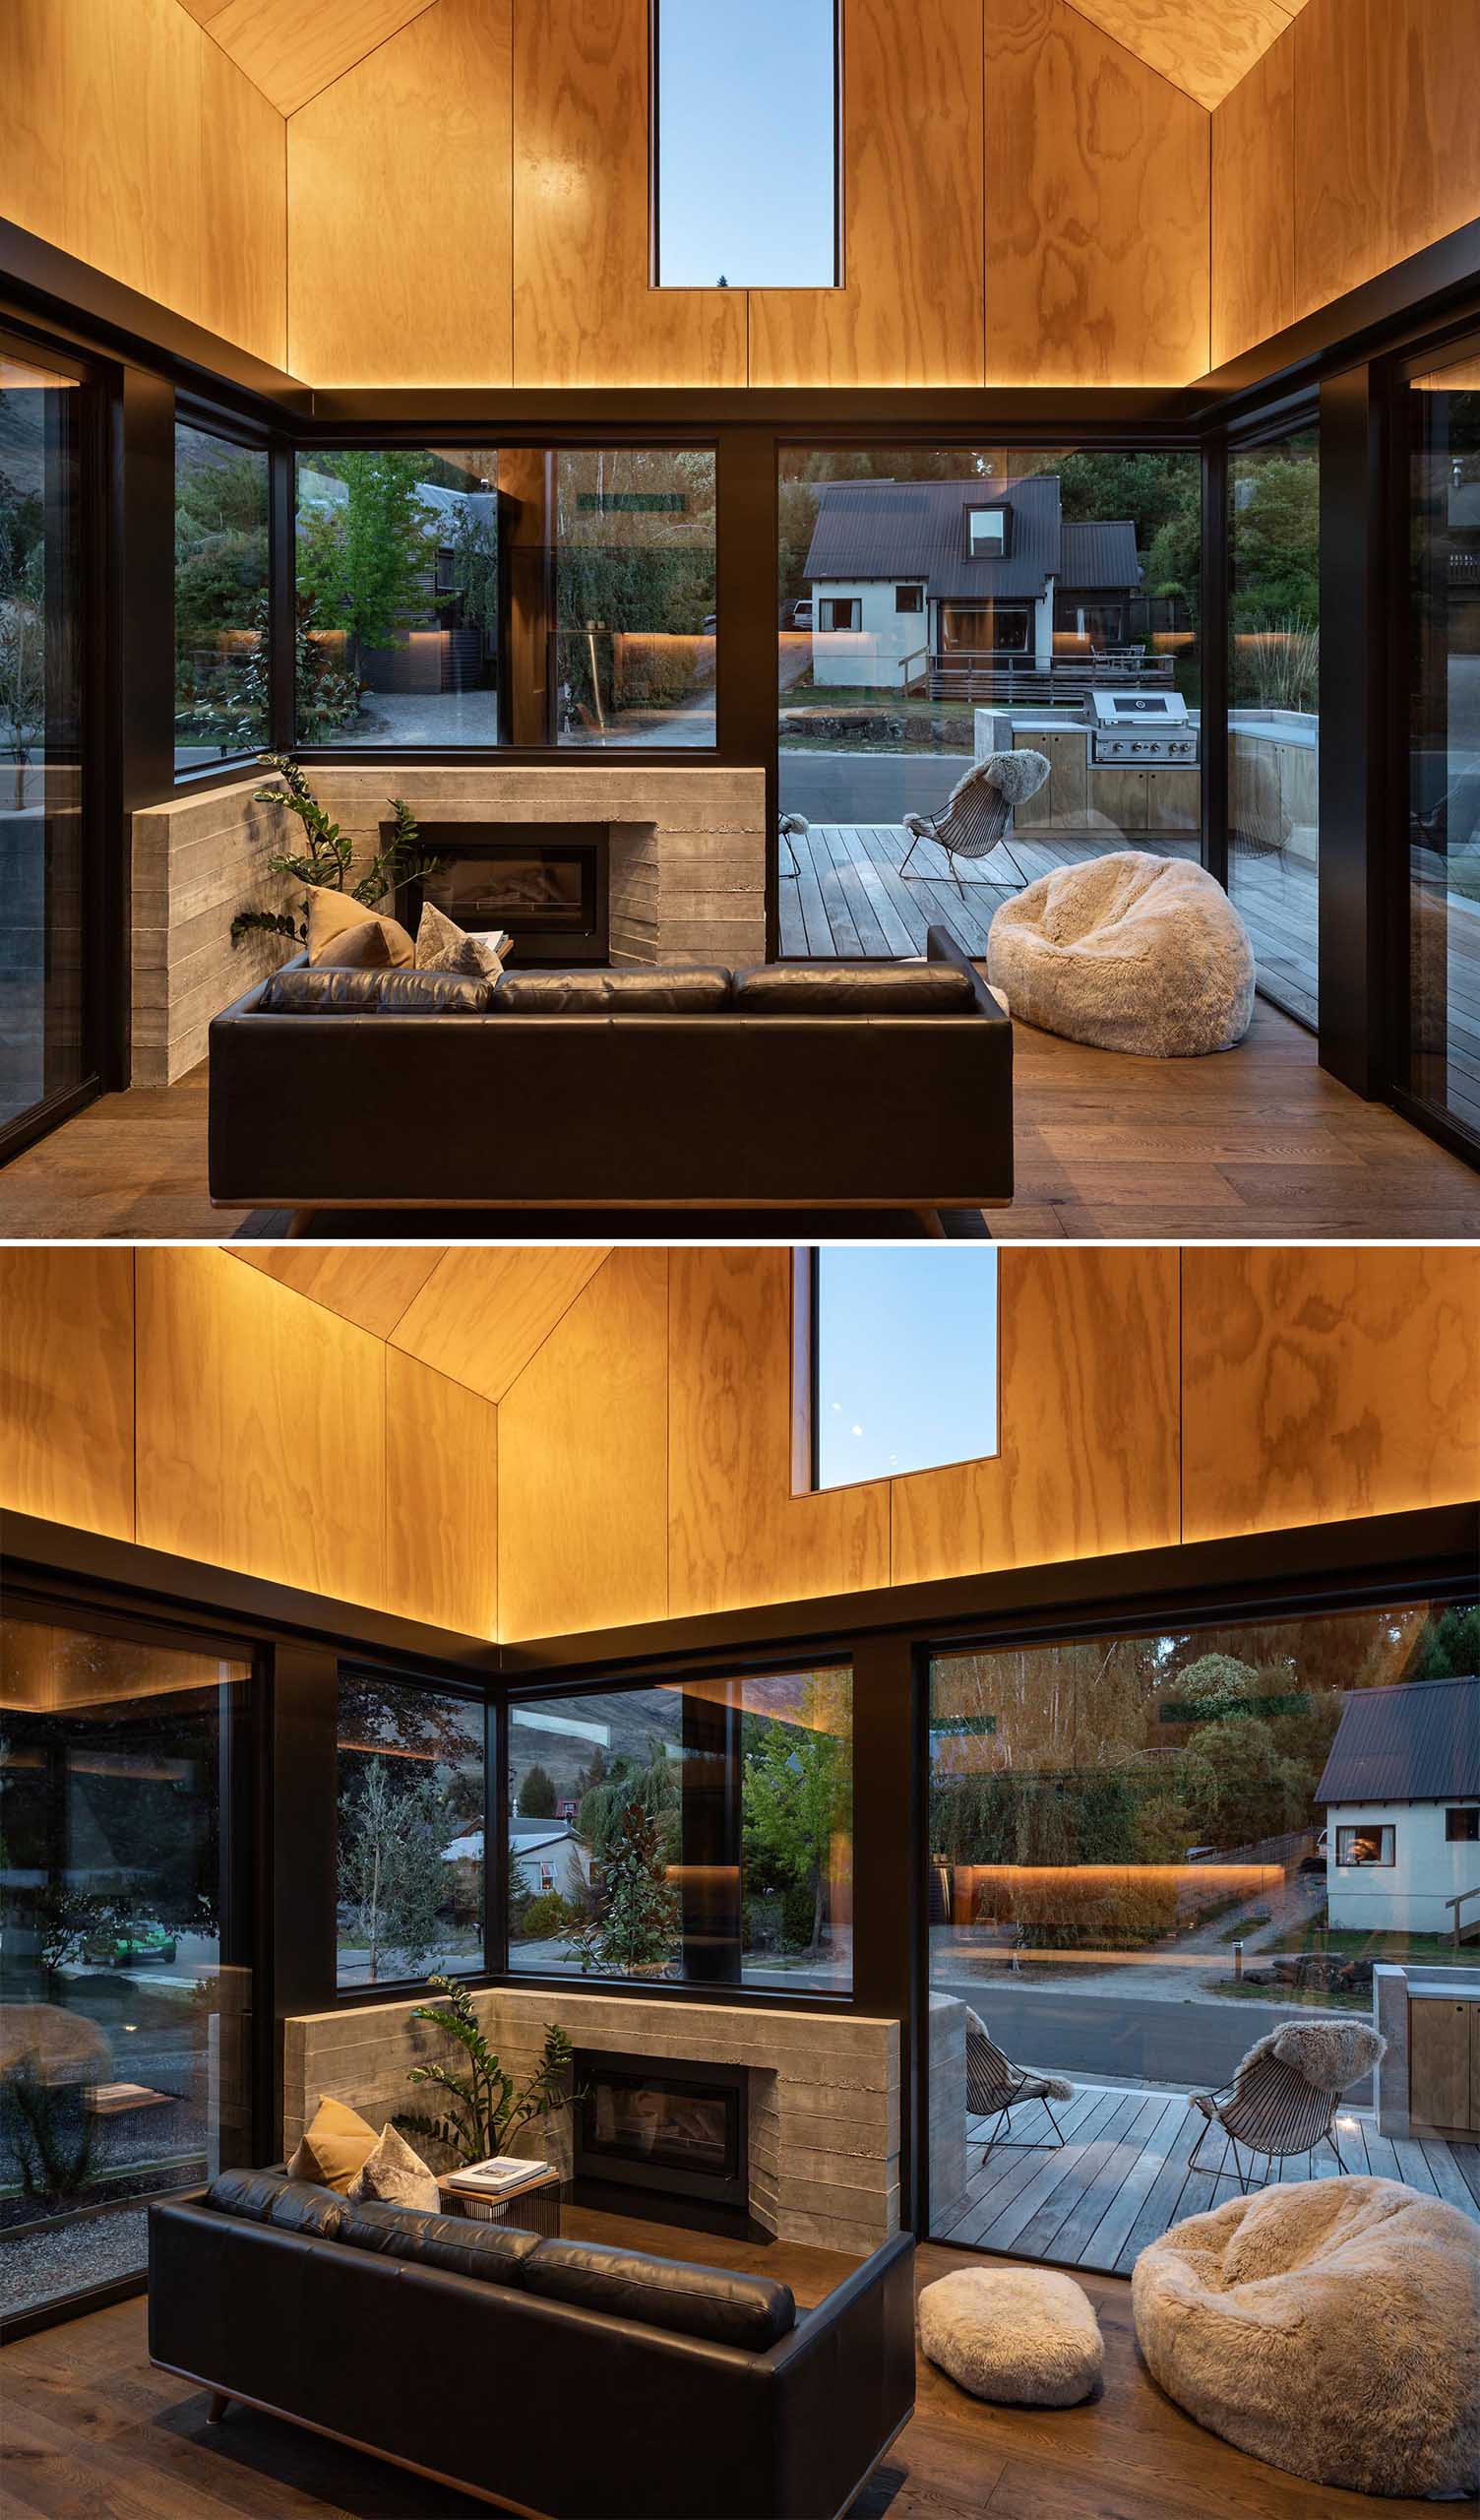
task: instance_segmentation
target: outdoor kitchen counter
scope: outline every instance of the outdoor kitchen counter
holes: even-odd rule
[[[1097,765],[1090,761],[1091,728],[1069,719],[1066,712],[1013,712],[1010,722],[1002,710],[983,708],[974,712],[976,760],[1004,747],[995,730],[1009,722],[1015,748],[1040,751],[1049,759],[1052,776],[1035,797],[1015,811],[1014,824],[1018,833],[1113,831],[1133,840],[1141,835],[1197,837],[1202,823],[1202,773],[1197,767]]]

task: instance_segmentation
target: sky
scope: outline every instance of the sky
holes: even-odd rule
[[[825,1487],[996,1453],[998,1446],[998,1344],[997,1252],[989,1245],[937,1243],[917,1246],[825,1247],[820,1254],[817,1341],[819,1479]]]
[[[731,286],[830,286],[834,278],[834,17],[832,0],[658,0],[658,260],[661,284],[714,286],[722,275]]]

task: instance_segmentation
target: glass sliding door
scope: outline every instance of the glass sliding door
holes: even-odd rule
[[[1407,871],[1408,1033],[1400,1051],[1411,1096],[1470,1140],[1480,1144],[1480,347],[1417,381],[1411,391],[1413,626],[1410,690]]]
[[[885,959],[922,954],[928,925],[943,923],[970,955],[983,955],[994,911],[1026,882],[1068,863],[1125,849],[1201,859],[1203,853],[1201,760],[1201,456],[1192,450],[902,448],[783,448],[779,461],[778,696],[781,954]],[[912,847],[904,815],[943,816],[956,785],[990,754],[1031,750],[1049,762],[1048,779],[1015,810],[1008,846],[982,858],[950,860],[932,836]]]
[[[1473,1845],[1449,1836],[1445,1803],[1461,1813],[1474,1802],[1472,1743],[1480,1727],[1480,1613],[1473,1596],[1457,1603],[1409,1602],[1249,1622],[1186,1623],[937,1655],[930,1670],[928,1848],[931,2236],[1018,2255],[1128,2273],[1141,2247],[1173,2224],[1240,2193],[1226,2137],[1190,2099],[1228,2084],[1253,2044],[1289,2023],[1373,2023],[1377,1965],[1452,1966],[1480,1988],[1480,1944],[1452,1945],[1449,1901],[1474,1880]],[[1371,2077],[1340,2094],[1332,2130],[1347,2170],[1398,2175],[1371,2117]]]
[[[7,346],[0,337],[0,1156],[31,1133],[50,1105],[60,1113],[94,1071],[87,998],[88,865],[85,848],[81,579],[81,381]]]
[[[148,2198],[187,2188],[252,2159],[251,1670],[248,1660],[10,1606],[0,1627],[0,2315],[14,2315],[143,2273]]]
[[[1310,425],[1275,440],[1229,453],[1229,717],[1228,889],[1250,931],[1262,993],[1313,1027],[1318,1017],[1320,548],[1319,431]]]

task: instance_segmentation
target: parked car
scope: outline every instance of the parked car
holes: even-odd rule
[[[714,635],[717,631],[717,612],[711,611],[704,616],[702,624],[703,633],[707,635]]]
[[[813,598],[794,598],[783,606],[781,627],[810,631],[814,625],[814,605]]]
[[[122,1969],[143,1963],[173,1964],[177,1955],[176,1938],[155,1925],[136,1924],[129,1927],[100,1932],[88,1938],[83,1947],[84,1957],[92,1964]]]

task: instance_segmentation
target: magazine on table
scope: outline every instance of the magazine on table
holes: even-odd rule
[[[508,2194],[546,2175],[550,2168],[548,2161],[500,2156],[457,2171],[444,2178],[444,2185],[494,2195]]]

